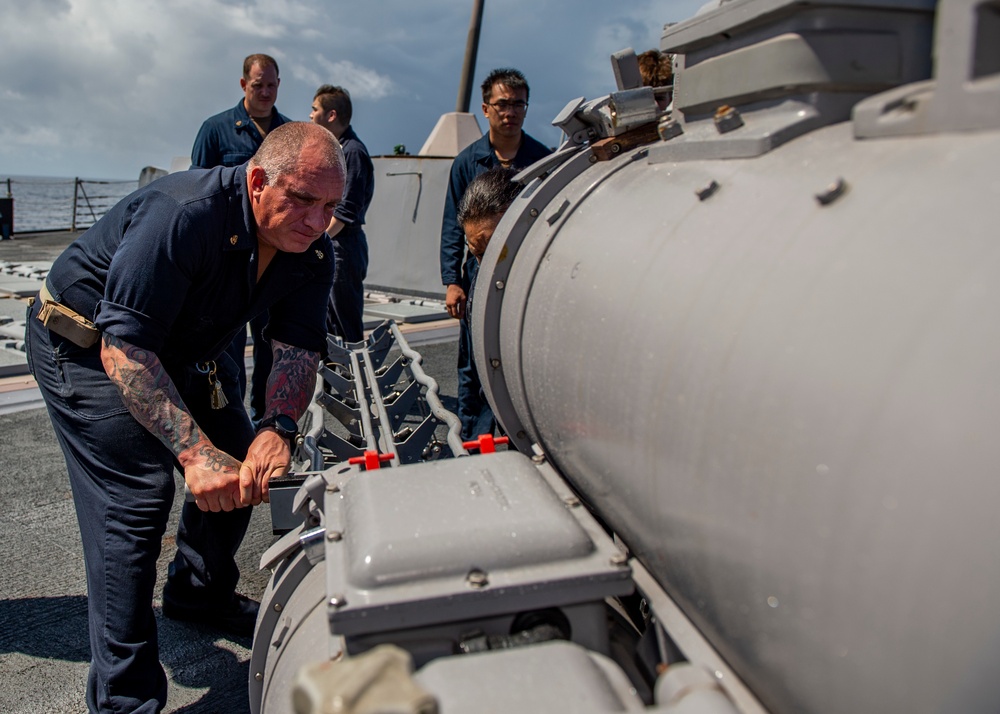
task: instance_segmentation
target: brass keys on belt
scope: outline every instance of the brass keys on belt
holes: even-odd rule
[[[228,400],[223,391],[221,382],[217,377],[217,367],[214,361],[207,363],[208,369],[208,377],[211,388],[210,400],[212,409],[217,410],[225,408],[228,404]]]

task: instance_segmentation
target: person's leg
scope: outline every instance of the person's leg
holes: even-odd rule
[[[168,580],[164,590],[164,614],[179,619],[199,619],[199,613],[225,614],[230,608],[239,608],[242,604],[234,596],[240,573],[235,561],[235,555],[245,535],[252,513],[252,508],[241,508],[228,512],[203,512],[191,501],[183,504],[177,536],[177,553],[169,569]],[[245,410],[236,397],[236,386],[233,380],[234,367],[224,357],[216,362],[229,404],[221,410],[211,409],[208,380],[196,378],[188,380],[182,390],[184,400],[196,421],[215,446],[239,460],[243,460],[255,434]],[[219,622],[228,629],[235,631],[241,629]],[[252,624],[253,617],[247,612],[247,620]]]
[[[462,425],[462,438],[469,441],[479,435],[477,431],[484,404],[481,394],[481,385],[477,369],[474,363],[472,336],[467,319],[461,319],[460,323],[459,346],[457,363],[458,379],[457,391],[458,415]],[[468,296],[472,282],[478,271],[478,261],[470,255],[464,266],[462,281],[462,287]]]
[[[50,333],[31,314],[28,321],[27,345],[34,374],[65,456],[82,539],[87,580],[91,662],[87,690],[88,708],[94,712],[159,712],[166,703],[167,679],[158,660],[157,632],[152,606],[158,556],[174,494],[172,454],[127,413],[118,391],[104,373],[97,346],[84,350]]]
[[[346,228],[333,239],[335,263],[334,281],[328,315],[328,330],[343,337],[346,342],[358,342],[364,339],[364,291],[363,282],[367,274],[368,260],[368,246],[364,231]]]

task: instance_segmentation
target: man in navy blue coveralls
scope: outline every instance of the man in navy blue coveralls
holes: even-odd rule
[[[366,214],[374,194],[374,168],[367,149],[351,126],[353,111],[351,99],[347,91],[340,87],[325,84],[316,90],[309,119],[333,132],[340,142],[345,156],[347,175],[343,201],[339,204],[327,232],[333,239],[336,262],[334,285],[330,298],[327,330],[342,337],[349,343],[363,340],[364,281],[368,265],[368,245],[363,228]]]
[[[280,81],[278,64],[271,56],[263,54],[252,54],[245,58],[240,84],[245,96],[234,108],[224,111],[205,120],[196,137],[192,151],[192,168],[232,167],[244,164],[257,150],[267,133],[290,120],[278,112],[275,107]],[[255,395],[258,412],[262,407],[271,360],[270,347],[261,336],[268,319],[266,313],[252,323],[251,330],[254,337],[253,358],[255,366],[251,396]],[[246,346],[246,329],[236,335],[228,351],[240,371],[239,382],[243,395],[246,389],[246,375],[244,357]],[[258,375],[256,367],[259,361],[265,361],[267,368]],[[252,416],[259,421],[262,415],[251,409]]]
[[[471,332],[464,317],[470,281],[478,271],[478,261],[466,252],[463,231],[456,218],[457,207],[467,187],[476,176],[498,166],[523,169],[549,154],[550,150],[524,132],[522,127],[528,105],[529,87],[523,75],[518,70],[506,68],[492,71],[482,85],[483,101],[482,110],[489,124],[489,132],[457,155],[452,166],[443,215],[440,257],[442,283],[447,287],[446,306],[448,313],[461,321],[458,358],[458,409],[464,439],[471,439],[483,433],[493,433],[495,425],[491,409],[481,395],[481,383],[473,360]]]
[[[291,444],[270,425],[254,432],[240,398],[235,366],[224,349],[252,317],[268,309],[276,359],[268,386],[267,417],[299,418],[310,402],[320,352],[324,351],[326,302],[333,280],[332,246],[324,231],[344,190],[343,156],[332,134],[309,123],[290,123],[270,132],[254,158],[244,166],[173,173],[126,197],[54,262],[39,300],[30,308],[26,338],[28,356],[66,460],[84,546],[92,658],[86,700],[91,712],[159,712],[166,705],[167,681],[159,661],[153,603],[157,561],[175,491],[173,468],[181,469],[194,501],[184,503],[176,540],[177,550],[164,591],[164,614],[250,636],[258,604],[234,592],[240,574],[233,558],[247,529],[252,506],[268,500],[268,479],[288,472]],[[38,320],[43,301],[92,322],[92,344],[55,323]]]

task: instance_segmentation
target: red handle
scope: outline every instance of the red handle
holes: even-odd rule
[[[351,465],[362,464],[366,470],[380,469],[380,462],[386,462],[394,459],[394,454],[390,453],[381,454],[375,451],[365,451],[363,456],[351,457],[347,461]]]
[[[509,443],[509,437],[505,436],[495,438],[490,434],[484,434],[479,436],[476,440],[463,443],[463,447],[469,450],[473,450],[478,449],[480,453],[495,453],[495,445]]]

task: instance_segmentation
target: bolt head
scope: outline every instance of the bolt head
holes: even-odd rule
[[[262,673],[258,672],[254,675],[254,680],[259,682],[263,680],[263,676]]]
[[[282,603],[278,602],[274,603],[273,608],[275,612],[281,612],[283,608],[283,607]]]
[[[505,282],[501,280],[497,280],[499,281],[496,281],[496,288],[499,290],[503,290],[505,286]]]
[[[342,533],[338,531],[329,531],[327,534],[327,539],[333,542],[337,542],[342,540]]]
[[[474,588],[482,588],[489,584],[487,573],[483,571],[474,569],[467,574],[467,583]]]
[[[345,598],[341,595],[332,595],[328,601],[329,606],[333,608],[338,609],[346,606],[347,602]]]

